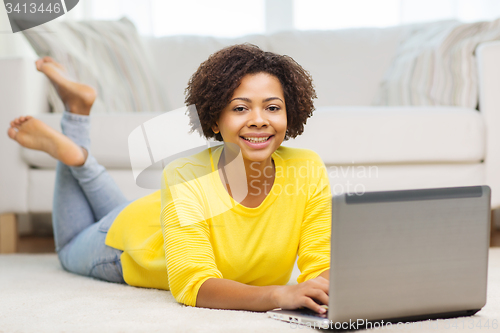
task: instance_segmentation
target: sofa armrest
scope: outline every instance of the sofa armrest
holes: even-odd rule
[[[24,115],[34,115],[48,111],[48,104],[45,96],[47,81],[43,75],[37,72],[34,63],[34,59],[21,57],[13,58],[0,58],[0,109],[0,122],[1,126],[0,135],[0,150],[1,154],[0,163],[0,213],[18,213],[27,212],[28,170],[28,165],[21,159],[20,146],[7,136],[7,131],[10,121],[17,117]]]
[[[492,209],[500,208],[500,92],[500,41],[484,43],[478,46],[476,53],[478,69],[479,89],[479,107],[480,111],[483,115],[486,128],[486,154],[485,159],[486,183],[492,188]]]

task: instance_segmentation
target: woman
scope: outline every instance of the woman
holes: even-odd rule
[[[320,304],[328,304],[330,219],[331,213],[330,189],[324,166],[318,155],[308,150],[280,147],[283,141],[301,134],[307,119],[312,113],[315,94],[310,75],[289,57],[261,51],[256,45],[233,45],[211,55],[192,76],[186,90],[186,104],[196,106],[201,128],[192,128],[225,143],[221,147],[208,149],[195,155],[172,162],[164,169],[161,190],[132,202],[127,201],[105,170],[92,156],[89,149],[89,114],[96,94],[92,88],[68,80],[64,75],[64,69],[50,58],[37,60],[37,69],[47,75],[56,87],[68,111],[63,114],[61,125],[63,134],[56,132],[35,118],[22,116],[12,122],[7,134],[25,147],[45,151],[58,160],[54,200],[53,219],[56,249],[63,267],[68,271],[109,281],[137,286],[170,290],[178,302],[188,305],[213,308],[263,311],[279,307],[286,309],[306,307],[323,314],[325,310]],[[286,286],[297,254],[300,273],[297,285]],[[240,158],[243,163],[229,163]]]

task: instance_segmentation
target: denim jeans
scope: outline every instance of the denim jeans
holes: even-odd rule
[[[120,258],[122,251],[105,245],[105,240],[108,230],[115,218],[130,202],[125,197],[117,185],[107,172],[105,168],[99,164],[91,154],[89,133],[90,129],[90,117],[81,115],[64,112],[61,122],[62,132],[74,142],[88,151],[88,156],[83,166],[78,167],[68,166],[61,162],[57,163],[53,210],[53,226],[56,251],[62,266],[65,270],[78,274],[116,283],[124,283],[122,268]]]

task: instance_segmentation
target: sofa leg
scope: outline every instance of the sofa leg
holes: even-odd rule
[[[6,214],[0,214],[0,253],[4,254],[5,253],[17,253],[18,236],[16,216],[14,213],[8,213]]]

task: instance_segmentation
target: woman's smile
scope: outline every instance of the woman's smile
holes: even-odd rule
[[[244,140],[247,145],[254,149],[262,149],[267,147],[271,142],[275,135],[271,135],[263,133],[252,133],[241,136],[240,138]]]

